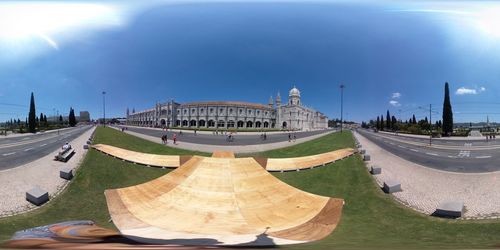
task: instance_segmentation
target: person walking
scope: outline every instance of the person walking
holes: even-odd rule
[[[288,141],[291,142],[291,134],[289,132],[288,137]]]
[[[176,144],[177,138],[177,136],[174,132],[173,137],[173,144],[175,144],[176,146],[177,142]]]

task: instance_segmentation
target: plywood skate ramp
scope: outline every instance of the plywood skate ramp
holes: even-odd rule
[[[191,156],[167,155],[151,154],[138,152],[103,144],[97,144],[92,147],[104,153],[115,157],[127,161],[144,165],[160,167],[166,167],[175,168],[180,166],[184,162],[188,160]]]
[[[255,158],[256,161],[264,168],[269,171],[293,171],[299,169],[306,169],[324,165],[347,157],[357,152],[351,148],[347,148],[320,154],[302,157],[286,158]],[[131,162],[144,165],[162,167],[167,167],[174,168],[178,167],[191,158],[191,156],[165,155],[143,153],[103,144],[99,144],[92,146],[96,149],[106,154]],[[215,151],[212,156],[216,158],[233,158],[235,157],[233,152],[221,151]]]
[[[309,156],[289,158],[268,158],[265,168],[269,171],[291,171],[299,169],[305,169],[324,165],[350,156],[356,152],[353,148],[347,148],[320,154]]]
[[[275,245],[300,243],[318,240],[328,236],[335,228],[340,218],[344,200],[320,196],[305,192],[288,185],[271,175],[252,158],[217,158],[194,156],[190,160],[174,171],[150,182],[125,188],[105,191],[108,208],[114,223],[123,235],[142,242],[158,244],[209,245]]]

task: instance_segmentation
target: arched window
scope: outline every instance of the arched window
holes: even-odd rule
[[[219,120],[217,124],[217,127],[223,127],[221,128],[225,127],[225,122],[223,120]]]
[[[282,128],[286,128],[287,126],[287,122],[283,122],[282,124]]]
[[[205,127],[206,122],[204,121],[206,120],[200,120],[198,123],[199,126],[201,127]]]
[[[242,121],[238,121],[237,123],[237,127],[240,128],[242,128],[244,126],[244,122]]]
[[[269,127],[269,123],[267,121],[265,122],[264,122],[263,126],[264,124],[264,128],[268,128]]]
[[[180,126],[181,125],[181,121],[180,120],[176,120],[176,126]]]
[[[259,121],[258,120],[255,124],[256,129],[257,128],[260,128],[261,126],[261,122]]]
[[[253,122],[251,121],[247,121],[246,126],[248,128],[252,128],[253,126]]]
[[[182,122],[182,126],[188,126],[188,121],[187,120],[183,120]]]
[[[234,121],[230,120],[229,122],[228,120],[227,127],[229,128],[233,128],[235,125]]]
[[[189,126],[192,127],[196,127],[196,120],[191,120]]]
[[[215,121],[213,120],[209,120],[208,123],[208,127],[215,127]]]

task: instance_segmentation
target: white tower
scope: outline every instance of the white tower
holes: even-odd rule
[[[289,92],[289,98],[288,105],[295,105],[300,106],[300,91],[294,86]]]

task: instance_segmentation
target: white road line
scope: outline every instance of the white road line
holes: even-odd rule
[[[41,147],[46,146],[48,144],[43,144],[41,145],[39,146]]]
[[[449,155],[446,157],[451,158],[456,158],[458,157]]]
[[[490,158],[493,156],[477,156],[474,158],[481,159]]]
[[[17,153],[15,152],[10,152],[12,153],[7,153],[1,155],[6,156],[12,155]]]
[[[434,153],[430,153],[426,152],[427,155],[438,156],[440,156],[438,154]]]
[[[406,147],[401,145],[398,145],[398,147],[406,149]]]
[[[409,149],[414,152],[419,152],[419,150],[413,149]]]
[[[29,151],[34,149],[32,148],[26,148],[28,149],[24,149],[24,151]]]

